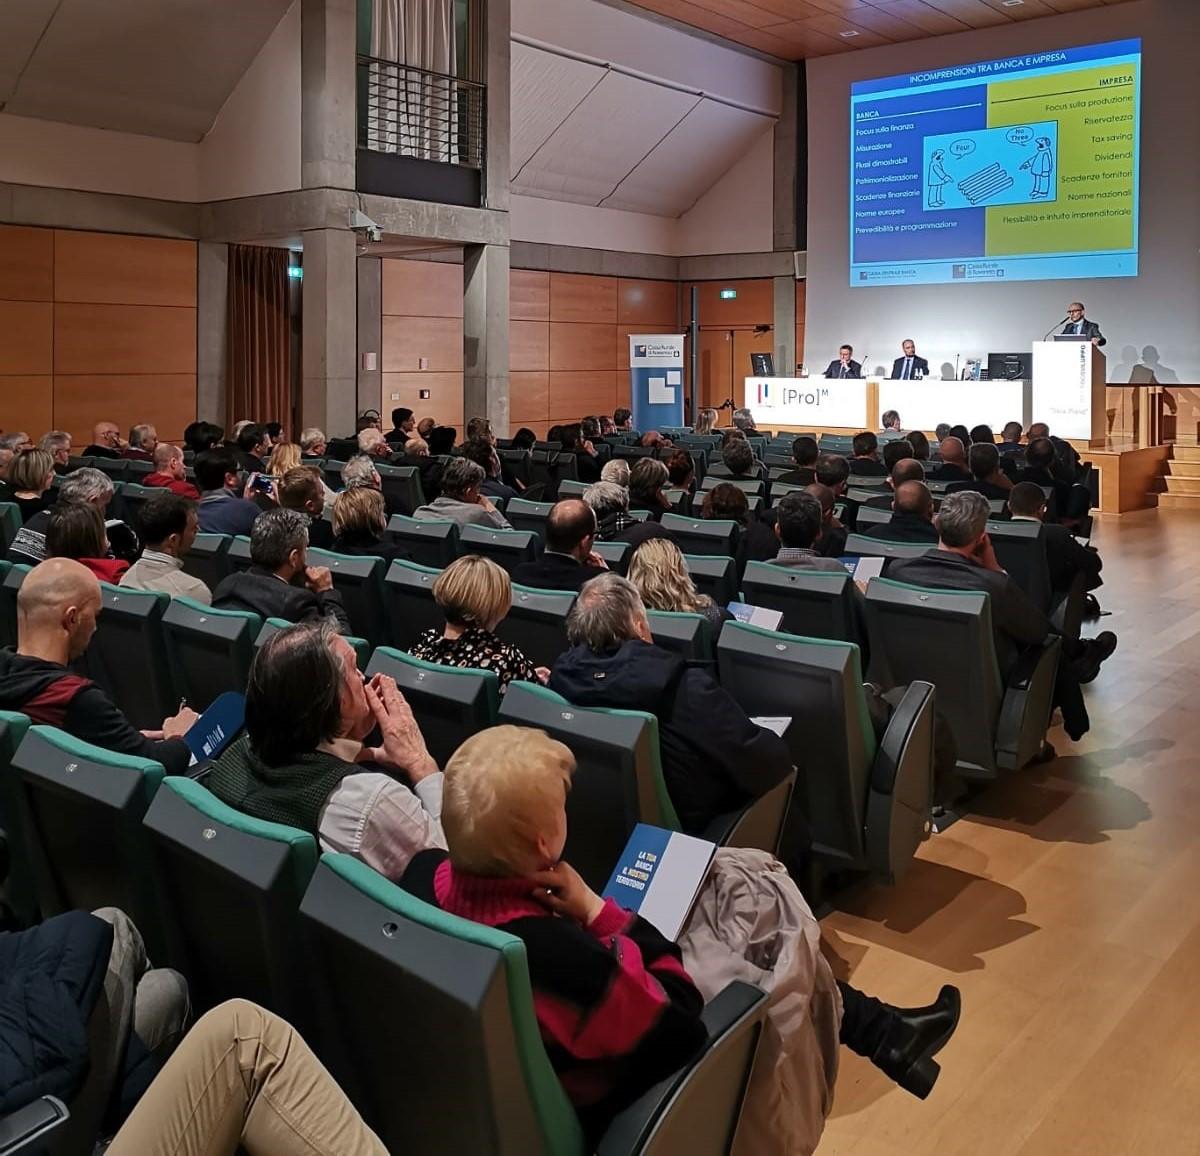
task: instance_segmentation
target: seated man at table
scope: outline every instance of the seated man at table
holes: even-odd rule
[[[890,523],[865,525],[862,532],[867,536],[884,541],[909,544],[922,543],[937,544],[938,534],[933,522],[933,499],[928,487],[920,479],[908,479],[896,486],[892,507],[893,515]]]
[[[969,467],[972,474],[972,481],[952,482],[947,488],[947,493],[966,490],[979,493],[989,500],[1007,501],[1013,485],[1000,466],[1001,457],[996,444],[987,442],[972,443],[968,456]]]
[[[918,558],[892,560],[888,578],[924,588],[979,591],[988,594],[996,654],[1002,676],[1007,677],[1017,665],[1023,649],[1043,644],[1054,631],[1048,619],[998,564],[987,530],[989,506],[983,495],[968,491],[945,496],[936,521],[939,534],[938,548]],[[1064,727],[1072,740],[1079,740],[1091,727],[1079,684],[1094,681],[1103,662],[1116,650],[1117,637],[1109,630],[1090,640],[1063,638],[1053,702],[1062,709]]]

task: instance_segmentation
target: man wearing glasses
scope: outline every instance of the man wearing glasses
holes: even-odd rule
[[[1068,308],[1066,324],[1061,332],[1065,335],[1075,335],[1089,338],[1093,345],[1100,347],[1106,345],[1106,340],[1101,333],[1099,325],[1092,321],[1086,319],[1084,305],[1080,302],[1072,302]]]

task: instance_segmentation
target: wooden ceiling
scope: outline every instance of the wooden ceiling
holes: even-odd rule
[[[637,6],[790,61],[963,31],[1003,25],[1029,19],[1121,3],[1125,0],[632,0]]]

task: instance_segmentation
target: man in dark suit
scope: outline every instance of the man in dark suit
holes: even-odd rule
[[[1077,578],[1082,576],[1083,590],[1088,591],[1095,590],[1104,583],[1101,577],[1102,561],[1096,550],[1082,545],[1065,526],[1051,523],[1044,525],[1044,537],[1052,590],[1058,594],[1071,589]],[[1046,499],[1042,488],[1030,482],[1022,482],[1013,488],[1008,498],[1009,508],[1014,521],[1029,521],[1044,522],[1046,511]]]
[[[968,482],[972,480],[971,474],[966,467],[966,451],[962,440],[955,436],[946,436],[939,444],[939,453],[942,464],[928,474],[929,480],[943,482]]]
[[[894,559],[888,571],[891,579],[916,586],[937,589],[979,591],[988,594],[998,663],[1004,677],[1016,667],[1023,649],[1042,644],[1054,630],[1046,617],[999,565],[986,528],[990,508],[983,496],[969,491],[946,495],[938,514],[939,548],[915,559]],[[1079,684],[1095,679],[1103,662],[1116,648],[1117,640],[1113,632],[1104,632],[1090,640],[1063,638],[1054,701],[1063,711],[1064,726],[1073,741],[1083,737],[1090,725]]]
[[[902,343],[902,356],[895,359],[890,376],[894,379],[911,379],[929,376],[929,365],[927,359],[916,355],[914,342],[910,339],[905,339]]]
[[[878,440],[875,434],[869,431],[863,431],[853,437],[853,456],[849,463],[850,473],[858,476],[885,477],[888,472],[887,468],[879,458],[878,451]]]
[[[1054,445],[1048,437],[1040,436],[1032,438],[1026,450],[1026,467],[1020,471],[1017,478],[1018,482],[1031,482],[1053,492],[1053,501],[1050,518],[1071,527],[1087,515],[1090,499],[1086,489],[1064,480],[1060,473],[1062,467],[1056,457]]]
[[[1072,302],[1068,308],[1067,313],[1068,319],[1061,332],[1065,335],[1073,335],[1085,337],[1091,340],[1092,344],[1101,347],[1105,345],[1106,341],[1101,332],[1098,323],[1088,320],[1085,315],[1085,308],[1082,302]]]
[[[835,502],[843,502],[843,513],[841,519],[845,526],[853,530],[859,505],[857,501],[846,496],[850,471],[848,462],[842,455],[824,454],[819,457],[817,468],[817,483],[830,491]]]
[[[825,371],[825,378],[844,378],[857,379],[862,377],[862,367],[860,363],[852,359],[853,347],[847,344],[839,347],[839,358],[830,362]]]
[[[989,500],[1007,500],[1014,485],[1001,468],[999,451],[994,443],[979,442],[971,445],[968,457],[969,468],[972,475],[972,480],[951,483],[947,488],[947,493],[968,490],[979,493]]]
[[[910,454],[901,457],[897,460],[893,458],[888,476],[888,485],[886,490],[866,500],[864,505],[877,509],[893,509],[893,498],[901,485],[910,481],[923,481],[925,476],[922,464],[911,456],[911,446],[905,442],[900,444],[909,446]],[[885,460],[889,457],[885,454]]]
[[[792,448],[792,457],[796,467],[779,476],[777,480],[781,484],[810,485],[816,481],[816,466],[819,455],[818,443],[813,437],[801,436],[794,440]]]
[[[938,533],[933,523],[933,498],[928,488],[921,480],[907,480],[896,486],[892,507],[893,515],[890,523],[864,526],[863,532],[867,536],[885,541],[910,544],[937,543]]]
[[[544,527],[545,550],[536,560],[522,563],[513,570],[512,580],[515,584],[542,589],[578,591],[588,580],[608,570],[605,561],[592,550],[596,534],[596,519],[591,507],[578,498],[557,502],[550,512]]]

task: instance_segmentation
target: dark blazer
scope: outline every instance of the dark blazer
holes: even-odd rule
[[[910,377],[915,377],[918,372],[927,377],[930,373],[928,360],[919,356],[914,356]],[[894,379],[901,379],[906,358],[902,356],[895,359],[890,377]]]
[[[1098,323],[1082,318],[1082,335],[1090,339],[1099,338],[1098,345],[1103,346],[1107,343],[1101,332]],[[1075,334],[1075,322],[1067,322],[1060,332],[1064,334]]]
[[[839,378],[843,376],[840,358],[831,361],[825,371],[824,376],[828,378]],[[862,378],[862,364],[851,359],[846,368],[845,378]]]
[[[942,463],[926,475],[927,480],[943,482],[970,482],[974,479],[967,469],[951,463]]]
[[[816,483],[816,472],[814,467],[797,467],[787,471],[774,481],[780,484],[807,486]]]
[[[341,633],[350,634],[350,622],[342,603],[341,595],[336,589],[317,594],[300,585],[289,584],[262,568],[253,565],[248,571],[231,573],[219,583],[213,592],[213,605],[215,609],[250,611],[264,618],[275,617],[294,623],[318,620],[327,617],[333,619]]]
[[[889,471],[886,465],[881,461],[869,458],[854,457],[849,459],[848,464],[851,477],[856,476],[884,477],[888,476]]]
[[[779,550],[779,541],[773,527],[753,516],[739,529],[735,544],[735,562],[739,582],[744,574],[746,565],[750,561],[769,561],[775,558]]]
[[[979,493],[989,500],[996,500],[1007,501],[1011,494],[1011,488],[1006,488],[984,481],[974,479],[969,481],[951,483],[947,487],[947,493],[968,491]]]
[[[354,557],[382,557],[387,564],[394,560],[409,560],[412,555],[406,545],[385,532],[382,536],[377,538],[366,534],[344,534],[334,539],[330,549],[337,553]]]
[[[333,550],[334,535],[332,523],[323,517],[309,519],[309,545],[315,548],[327,550]]]
[[[1058,592],[1068,590],[1079,573],[1085,575],[1085,590],[1095,590],[1104,583],[1101,577],[1102,561],[1097,551],[1080,544],[1066,526],[1050,523],[1045,525],[1044,536],[1052,590]]]
[[[523,586],[551,590],[578,591],[588,580],[608,571],[587,563],[581,563],[571,556],[546,551],[534,561],[524,562],[517,566],[512,573],[512,582]]]
[[[932,523],[911,512],[894,513],[890,522],[885,524],[865,525],[863,531],[865,536],[889,542],[913,544],[931,543],[935,545],[938,541],[938,533]]]

